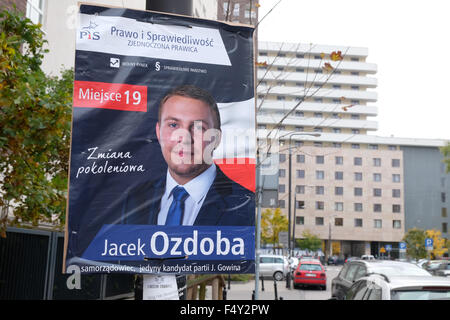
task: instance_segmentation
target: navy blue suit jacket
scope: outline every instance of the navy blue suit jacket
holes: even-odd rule
[[[193,225],[214,226],[255,226],[255,194],[227,177],[217,166],[216,168],[216,177],[208,192],[196,219]],[[141,184],[129,190],[126,197],[122,212],[122,224],[145,224],[156,225],[161,203],[161,199],[165,191],[166,175],[154,181],[149,181]]]

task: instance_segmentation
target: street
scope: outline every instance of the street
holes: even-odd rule
[[[276,288],[278,299],[291,300],[326,300],[331,298],[331,280],[336,277],[343,266],[327,266],[326,275],[327,273],[327,291],[314,287],[307,287],[300,289],[294,289],[292,284],[290,289],[286,288],[286,280],[276,282]],[[227,300],[251,300],[253,291],[255,287],[254,280],[245,283],[237,282],[232,282],[229,290],[227,285]],[[262,283],[260,280],[259,300],[275,300],[275,290],[274,281],[268,279],[264,279],[264,291],[262,291]]]

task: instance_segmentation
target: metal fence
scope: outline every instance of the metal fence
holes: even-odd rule
[[[64,245],[64,233],[30,229],[7,228],[7,238],[0,238],[0,300],[13,299],[52,300],[93,299],[120,299],[134,297],[134,274],[103,274],[81,275],[81,289],[69,289],[66,284],[69,275],[62,274],[62,265]]]

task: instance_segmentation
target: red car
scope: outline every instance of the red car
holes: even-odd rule
[[[305,262],[300,262],[294,274],[294,288],[298,288],[303,285],[314,286],[320,286],[324,290],[326,290],[326,276],[325,269],[319,261],[303,261]]]

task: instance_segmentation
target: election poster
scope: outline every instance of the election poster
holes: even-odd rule
[[[192,274],[203,273],[254,273],[255,260],[255,104],[253,27],[155,12],[87,5],[80,5],[76,42],[72,135],[64,260],[66,268],[75,265],[84,273]]]

